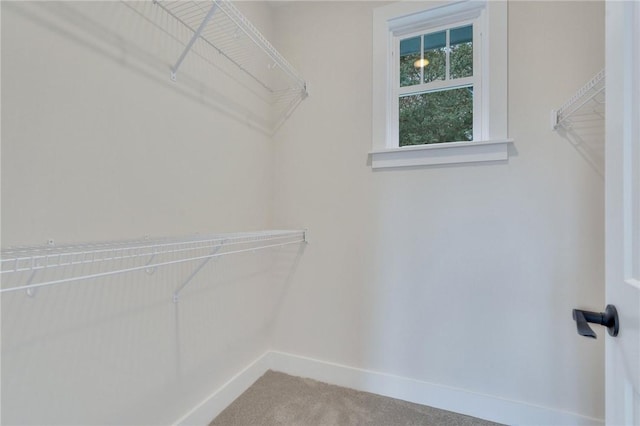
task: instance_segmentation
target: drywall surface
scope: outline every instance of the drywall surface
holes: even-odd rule
[[[604,8],[602,2],[511,2],[509,6],[509,137],[516,139],[507,162],[375,171],[367,164],[371,143],[371,21],[376,2],[292,2],[275,12],[278,45],[308,80],[310,95],[276,136],[274,222],[309,227],[310,241],[280,313],[274,349],[315,359],[390,374],[599,419],[604,417],[603,378],[603,332],[597,341],[578,337],[570,314],[573,307],[603,307],[603,180],[571,144],[550,129],[550,109],[557,108],[604,66]]]
[[[229,79],[217,81],[216,67],[191,54],[172,83],[169,69],[181,54],[187,31],[150,2],[115,3],[53,2],[47,5],[30,2],[7,2],[3,26],[2,97],[3,107],[2,146],[3,245],[39,244],[53,238],[58,243],[81,241],[265,228],[269,223],[272,162],[269,136],[247,125],[254,104],[246,91]]]
[[[256,230],[269,228],[273,174],[271,137],[258,129],[248,117],[268,112],[228,76],[216,75],[216,67],[189,56],[175,82],[170,81],[169,68],[179,56],[187,31],[181,31],[151,2],[2,2],[2,245],[79,242]],[[33,297],[20,292],[2,294],[2,424],[169,424],[181,417],[269,348],[270,329],[282,288],[269,285],[273,276],[283,276],[291,263],[287,251],[278,257],[275,272],[270,258],[251,253],[210,261],[186,286],[175,304],[171,294],[191,277],[199,262],[40,289]],[[239,5],[265,33],[270,31],[270,9],[260,3]]]

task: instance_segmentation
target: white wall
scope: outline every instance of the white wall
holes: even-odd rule
[[[602,2],[514,2],[509,4],[509,136],[516,140],[509,161],[490,164],[435,167],[373,172],[367,164],[371,143],[371,12],[378,2],[297,2],[281,7],[275,16],[277,44],[308,80],[311,95],[276,136],[275,225],[308,226],[311,240],[285,300],[274,345],[277,350],[354,367],[387,373],[599,419],[604,417],[603,380],[603,337],[593,342],[577,336],[571,316],[572,307],[603,307],[603,181],[589,163],[566,141],[550,130],[549,110],[557,108],[604,65],[604,8]]]
[[[188,57],[176,83],[169,80],[169,67],[178,57],[181,46],[122,2],[2,2],[2,245],[41,244],[52,238],[58,243],[187,235],[195,233],[248,231],[270,227],[273,170],[271,137],[246,124],[249,113],[261,113],[238,86],[223,80],[199,80],[213,69]],[[19,292],[2,295],[2,424],[167,424],[178,419],[268,348],[271,325],[283,286],[268,286],[273,272],[281,276],[292,263],[286,252],[274,272],[260,254],[229,257],[210,263],[186,288],[178,305],[171,301],[172,292],[192,274],[195,264],[159,269],[152,277],[143,272],[43,289],[33,298]],[[262,3],[239,5],[268,34],[271,11]],[[133,3],[153,20],[161,16],[151,1]]]
[[[204,78],[218,78],[211,67],[187,61],[183,69],[203,79],[193,84],[209,85],[220,93],[207,94],[204,87],[190,88],[189,74],[179,74],[177,84],[169,80],[169,67],[181,51],[181,46],[124,5],[98,1],[92,6],[76,2],[43,4],[7,1],[2,31],[3,73],[2,180],[4,245],[42,243],[50,237],[60,242],[126,238],[147,235],[180,235],[186,233],[235,229],[260,229],[268,226],[272,183],[271,148],[268,135],[247,127],[245,121],[234,120],[213,106],[217,94],[223,107],[227,100],[243,103],[242,91],[224,93],[225,84],[212,83]],[[164,15],[158,8],[146,10],[154,19]],[[264,14],[268,18],[268,9],[258,3]]]
[[[311,93],[275,137],[275,151],[267,135],[247,125],[249,116],[265,112],[225,81],[202,87],[203,63],[189,62],[177,85],[168,81],[168,68],[180,52],[178,45],[119,2],[2,2],[2,245],[96,240],[280,227],[309,227],[311,241],[288,283],[295,253],[289,251],[277,265],[277,286],[264,286],[268,260],[240,258],[207,266],[177,307],[170,300],[171,291],[190,273],[189,268],[168,269],[155,276],[138,275],[39,292],[35,299],[18,293],[2,297],[2,423],[160,424],[176,420],[268,348],[597,418],[603,418],[603,343],[577,337],[570,308],[603,306],[603,184],[596,172],[567,142],[549,129],[549,113],[602,67],[604,54],[603,5],[597,2],[512,2],[509,7],[509,134],[517,141],[509,162],[373,172],[367,164],[371,143],[371,12],[380,2],[295,2],[271,10],[261,3],[239,5],[267,33],[273,32],[275,44],[308,80]],[[277,311],[277,329],[272,341],[270,329]]]

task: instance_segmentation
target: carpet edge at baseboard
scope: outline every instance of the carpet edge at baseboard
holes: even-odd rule
[[[292,375],[309,378],[327,383],[390,397],[459,413],[495,422],[513,425],[552,425],[604,426],[604,420],[569,412],[450,387],[378,372],[356,368],[297,355],[272,350],[266,352],[173,424],[178,425],[207,425],[260,377],[270,369]]]
[[[268,356],[271,351],[267,351],[230,379],[184,415],[170,424],[176,426],[206,426],[221,412],[245,391],[269,369],[268,362]]]

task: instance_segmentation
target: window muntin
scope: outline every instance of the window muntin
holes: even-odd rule
[[[438,80],[446,80],[446,72],[447,68],[446,64],[447,58],[447,31],[439,31],[439,32],[423,35],[423,57],[426,61],[422,67],[424,77],[422,83],[427,83]]]
[[[455,28],[450,30],[450,75],[451,79],[469,77],[473,76],[473,29],[471,25]]]
[[[474,56],[473,23],[468,22],[435,31],[421,33],[397,38],[398,59],[398,77],[395,96],[398,101],[398,146],[402,146],[461,141],[470,141],[474,139],[474,104],[473,96],[474,92]]]
[[[421,58],[420,52],[422,48],[422,36],[403,39],[400,42],[400,53],[399,57],[400,65],[400,81],[399,83],[401,87],[417,85],[421,83],[422,79],[422,69],[414,66],[415,62],[420,60]]]

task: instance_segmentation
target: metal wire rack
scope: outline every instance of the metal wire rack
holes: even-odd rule
[[[302,243],[306,241],[306,230],[274,230],[259,232],[200,235],[183,238],[165,238],[77,244],[22,247],[2,249],[0,258],[2,283],[10,281],[11,285],[0,289],[0,293],[25,290],[28,294],[38,288],[123,273],[143,270],[150,274],[159,267],[194,261],[202,261],[191,276],[174,293],[175,301],[180,291],[209,260],[218,257]]]
[[[166,12],[192,33],[190,40],[186,43],[183,51],[171,68],[171,78],[177,81],[178,71],[189,54],[194,54],[204,58],[223,57],[239,71],[246,76],[252,84],[266,93],[267,100],[274,112],[274,129],[277,129],[301,101],[308,96],[306,83],[299,73],[274,47],[246,17],[228,0],[191,1],[179,0],[153,0],[153,3]]]
[[[598,73],[585,85],[581,88],[561,107],[552,113],[552,124],[554,129],[562,128],[577,130],[582,128],[586,128],[590,129],[598,127],[604,128],[605,108],[605,72],[604,69]]]
[[[604,177],[604,151],[605,129],[605,102],[606,98],[605,83],[605,73],[604,69],[599,72],[586,84],[582,87],[561,107],[557,110],[552,110],[552,128],[569,140],[577,151],[591,164],[598,174]]]

